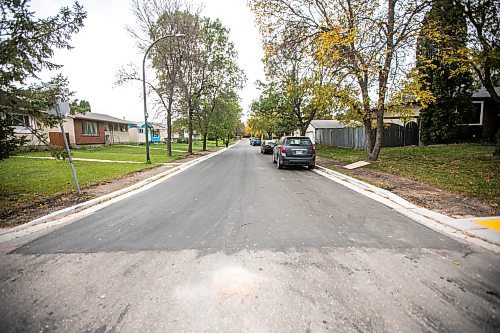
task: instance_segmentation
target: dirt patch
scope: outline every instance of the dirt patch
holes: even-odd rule
[[[441,189],[413,180],[403,177],[374,170],[361,168],[349,170],[342,167],[347,163],[342,163],[331,159],[318,157],[316,162],[320,165],[365,181],[374,185],[390,191],[398,195],[416,205],[422,207],[456,218],[485,216],[500,215],[500,207],[497,205],[484,199],[473,197],[450,191]]]
[[[164,165],[159,165],[152,168],[137,171],[111,180],[99,183],[83,189],[81,196],[73,192],[53,196],[34,201],[28,204],[17,207],[0,215],[0,228],[12,227],[16,225],[22,224],[51,213],[95,198],[121,189],[127,187],[172,168],[174,166]],[[198,152],[190,155],[185,158],[174,161],[173,163],[185,163],[206,155],[214,151],[208,151],[206,152]]]

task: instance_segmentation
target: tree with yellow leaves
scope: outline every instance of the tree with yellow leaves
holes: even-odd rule
[[[362,0],[317,0],[312,2],[305,0],[251,0],[250,5],[255,14],[265,44],[276,46],[275,40],[284,40],[279,46],[300,44],[305,45],[302,49],[308,52],[321,70],[321,81],[325,89],[321,90],[324,96],[333,98],[335,104],[344,106],[342,115],[344,120],[356,120],[361,122],[365,129],[367,159],[372,161],[378,158],[382,145],[385,113],[389,104],[395,101],[388,101],[388,96],[396,96],[393,92],[399,89],[396,84],[409,70],[409,54],[413,48],[421,17],[428,5],[427,0],[386,0],[382,1]],[[300,34],[285,36],[290,27],[300,30]],[[372,128],[375,124],[376,130],[375,140],[372,140]],[[276,47],[267,47],[273,52]]]

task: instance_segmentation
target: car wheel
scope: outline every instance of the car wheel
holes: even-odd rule
[[[309,165],[308,168],[309,170],[313,170],[315,167],[315,165]]]
[[[276,164],[277,162],[277,167],[278,169],[282,169],[283,168],[283,164],[280,163],[280,158],[278,155],[277,160]]]

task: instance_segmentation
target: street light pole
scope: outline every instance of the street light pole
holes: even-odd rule
[[[145,69],[145,64],[148,53],[153,46],[160,41],[168,38],[175,37],[184,37],[184,34],[177,34],[173,35],[169,35],[163,36],[155,40],[147,49],[144,55],[142,67],[143,85],[143,92],[144,114],[144,120],[145,118],[144,124],[145,128],[144,128],[146,148],[146,163],[150,164],[151,162],[149,150],[149,142],[148,135],[149,129],[147,119],[148,121],[147,107],[146,92]]]

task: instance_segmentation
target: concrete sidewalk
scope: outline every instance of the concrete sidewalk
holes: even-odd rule
[[[77,158],[73,157],[72,160],[77,161],[93,162],[104,163],[112,163],[133,164],[144,164],[145,162],[130,161],[116,160],[95,159],[85,158]],[[36,159],[41,159],[54,160],[57,158],[53,157],[33,156],[12,156],[17,158]],[[169,165],[180,165],[184,163],[166,162],[168,163],[156,163],[154,164]]]

